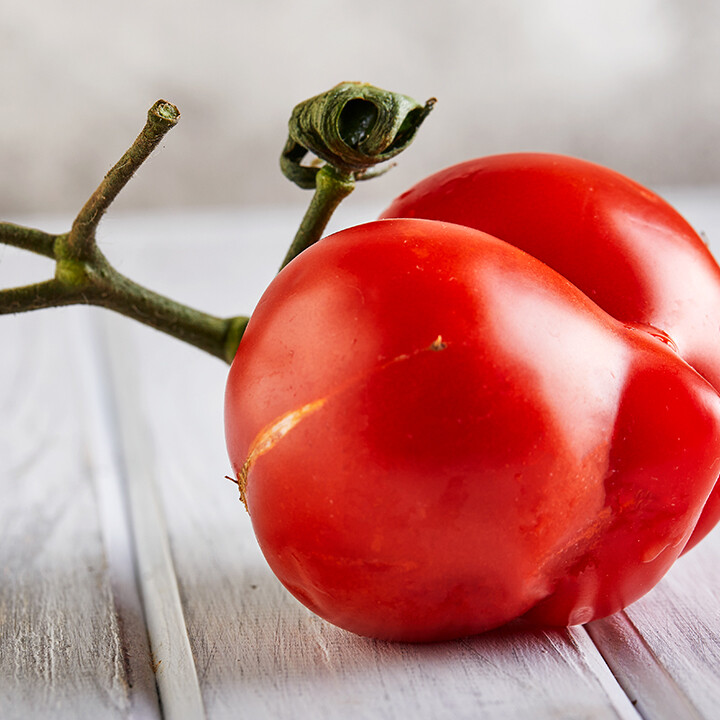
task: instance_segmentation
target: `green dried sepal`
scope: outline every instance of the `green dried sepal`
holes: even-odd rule
[[[314,188],[316,174],[319,168],[300,164],[309,151],[341,172],[359,179],[366,170],[396,156],[412,142],[418,129],[431,110],[435,102],[434,97],[422,105],[408,96],[383,90],[365,83],[341,83],[330,90],[300,103],[294,108],[289,123],[289,136],[281,157],[281,167],[286,176],[301,187]]]

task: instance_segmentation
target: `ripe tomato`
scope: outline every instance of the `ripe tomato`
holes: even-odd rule
[[[271,284],[253,314],[229,374],[225,415],[228,450],[262,551],[281,582],[305,605],[331,622],[361,635],[407,641],[439,640],[481,632],[529,612],[536,621],[573,625],[617,611],[650,589],[681,553],[719,471],[720,401],[714,389],[663,340],[613,318],[574,285],[539,260],[505,242],[470,228],[434,221],[399,219],[361,225],[321,240],[290,263]]]
[[[579,159],[549,154],[520,153],[481,158],[459,164],[429,176],[394,201],[382,217],[415,217],[447,221],[482,230],[528,252],[560,273],[609,313],[622,322],[638,324],[675,346],[681,356],[711,383],[720,390],[720,269],[702,239],[669,204],[641,185],[609,169]],[[720,486],[710,499],[687,548],[697,543],[720,520]]]

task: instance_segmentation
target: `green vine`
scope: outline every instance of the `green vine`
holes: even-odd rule
[[[53,234],[7,222],[0,222],[0,242],[48,257],[56,261],[54,278],[39,283],[0,290],[0,315],[72,304],[91,304],[116,311],[204,350],[228,363],[232,362],[249,318],[245,316],[217,317],[179,303],[139,285],[116,270],[97,246],[96,237],[99,222],[117,195],[180,117],[178,108],[160,99],[148,112],[146,124],[129,149],[111,169],[77,215],[68,233]],[[398,154],[411,142],[419,126],[430,111],[435,101],[431,100],[423,106],[406,97],[359,83],[344,83],[297,106],[290,119],[288,141],[281,157],[281,166],[285,175],[301,187],[315,189],[313,198],[282,266],[319,239],[336,207],[353,190],[355,181],[374,176],[373,166]],[[309,151],[325,162],[325,166],[303,165],[302,161]]]

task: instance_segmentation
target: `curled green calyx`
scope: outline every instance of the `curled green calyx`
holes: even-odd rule
[[[309,151],[342,174],[356,180],[365,179],[374,175],[371,169],[399,154],[411,143],[418,129],[436,102],[433,97],[423,105],[409,97],[362,83],[341,83],[330,90],[300,103],[294,108],[289,123],[289,137],[281,156],[281,168],[286,177],[302,188],[311,189],[316,188],[316,176],[320,167],[300,164]]]

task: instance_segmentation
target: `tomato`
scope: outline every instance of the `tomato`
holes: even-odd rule
[[[406,641],[442,640],[481,632],[523,616],[542,623],[577,624],[615,612],[647,592],[675,561],[691,534],[720,470],[720,399],[711,385],[662,337],[613,317],[569,280],[532,255],[480,231],[440,221],[399,219],[358,226],[325,238],[292,261],[269,286],[251,318],[229,373],[225,404],[226,443],[260,547],[276,576],[297,599],[326,620],[363,636]]]
[[[676,348],[681,356],[718,389],[720,389],[720,269],[702,239],[668,203],[637,183],[609,169],[579,159],[549,154],[520,153],[482,158],[461,163],[430,176],[396,199],[382,217],[417,217],[447,221],[482,230],[532,254],[563,275],[610,314],[622,322],[642,325]],[[720,520],[720,486],[711,497],[687,548],[695,544]]]

